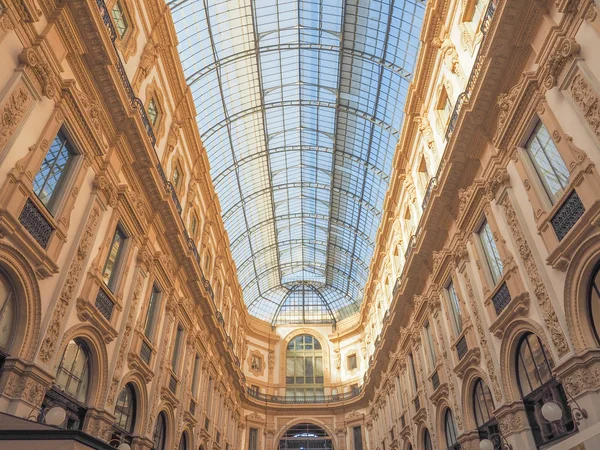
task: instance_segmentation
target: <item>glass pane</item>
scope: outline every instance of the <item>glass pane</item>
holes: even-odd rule
[[[480,239],[492,278],[494,285],[497,284],[502,275],[503,268],[503,264],[500,257],[493,234],[489,225],[486,220],[482,226],[479,233]]]
[[[313,377],[314,374],[313,369],[313,362],[312,358],[306,358],[305,361],[305,375],[308,377]]]
[[[450,283],[447,290],[448,290],[450,310],[451,314],[453,327],[455,332],[457,336],[462,332],[462,320],[459,300],[453,283]]]
[[[532,162],[549,197],[552,202],[559,198],[564,189],[568,185],[569,175],[569,171],[553,140],[548,131],[540,120],[527,145],[527,149]]]
[[[124,238],[122,231],[117,227],[111,245],[107,258],[104,269],[103,274],[103,280],[106,285],[109,289],[113,290],[116,278],[114,275],[119,263],[119,259],[122,246]]]
[[[292,357],[287,357],[286,360],[286,375],[289,377],[293,377],[294,375],[294,358]]]
[[[127,30],[128,26],[127,19],[124,12],[123,8],[121,4],[121,0],[118,0],[113,7],[112,12],[114,26],[117,33],[120,38],[123,38]]]
[[[60,131],[52,142],[41,166],[33,181],[33,189],[40,200],[47,208],[52,209],[55,194],[67,171],[69,163],[73,154],[68,143],[65,135]]]

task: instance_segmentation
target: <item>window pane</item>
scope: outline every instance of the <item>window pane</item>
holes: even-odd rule
[[[527,150],[538,175],[552,203],[560,196],[564,189],[568,185],[569,171],[565,163],[547,129],[540,120],[527,145]]]
[[[154,285],[152,289],[151,295],[147,312],[145,331],[145,335],[148,339],[152,340],[154,335],[154,329],[157,322],[157,316],[159,311],[160,297],[160,292],[156,286]]]
[[[118,226],[114,235],[104,269],[103,274],[103,280],[107,287],[112,291],[117,277],[115,276],[117,267],[120,261],[120,256],[125,236]]]
[[[125,13],[120,0],[118,0],[113,7],[112,12],[114,26],[116,31],[120,38],[123,38],[127,30],[128,26],[127,17],[126,19]]]
[[[68,166],[74,153],[71,149],[66,137],[60,130],[52,143],[33,181],[33,190],[40,200],[48,209],[52,209],[52,206],[55,199],[55,195],[59,190],[60,184],[63,180],[68,170]]]
[[[484,253],[492,278],[494,285],[497,284],[502,275],[503,265],[494,238],[493,234],[489,225],[486,220],[482,226],[479,232],[480,239]]]
[[[450,283],[447,288],[449,299],[449,303],[452,320],[453,327],[455,332],[457,336],[462,332],[462,320],[459,300],[455,289],[453,283]]]

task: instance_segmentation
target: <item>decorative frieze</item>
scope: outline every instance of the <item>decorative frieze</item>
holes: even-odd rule
[[[504,211],[509,228],[516,242],[516,247],[523,263],[528,277],[534,288],[534,293],[538,301],[545,324],[550,334],[552,342],[561,358],[568,353],[569,349],[566,339],[553,306],[544,282],[541,276],[527,240],[521,228],[516,213],[509,196],[505,196],[501,205]]]
[[[0,159],[6,145],[12,137],[22,121],[33,102],[33,97],[22,78],[14,87],[12,91],[5,98],[0,105]]]
[[[584,76],[579,72],[573,79],[568,89],[572,98],[582,112],[583,117],[592,131],[599,140],[600,138],[600,101],[598,93],[594,90]]]
[[[60,332],[63,320],[66,315],[66,311],[75,293],[76,288],[84,268],[84,264],[89,252],[100,216],[100,207],[95,204],[92,209],[82,237],[73,261],[70,267],[63,287],[55,307],[48,327],[43,340],[39,354],[40,361],[45,364],[49,363],[53,357],[56,345],[59,340]]]

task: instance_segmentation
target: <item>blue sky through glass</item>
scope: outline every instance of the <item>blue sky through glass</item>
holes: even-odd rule
[[[340,320],[358,311],[362,299],[388,184],[395,147],[400,135],[405,100],[418,49],[425,4],[417,0],[378,1],[374,0],[320,1],[284,0],[234,1],[176,0],[169,3],[178,35],[180,58],[196,105],[198,126],[211,163],[211,173],[222,208],[222,212],[245,301],[251,314],[273,323],[323,323]]]

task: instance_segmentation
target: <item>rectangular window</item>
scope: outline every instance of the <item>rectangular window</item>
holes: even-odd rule
[[[431,323],[427,322],[424,327],[427,343],[427,351],[429,359],[430,367],[431,371],[435,368],[436,364],[436,355],[434,343],[430,324]]]
[[[361,450],[363,449],[362,440],[362,431],[361,426],[356,426],[354,427],[353,428],[353,432],[354,450]]]
[[[414,363],[414,359],[412,353],[410,353],[409,356],[409,361],[411,373],[411,379],[412,381],[413,393],[417,394],[416,393],[418,388],[418,384],[417,380],[416,371]]]
[[[546,128],[540,120],[533,132],[526,146],[527,153],[535,168],[537,174],[550,200],[553,204],[559,199],[567,186],[569,182],[569,171],[551,136]]]
[[[33,181],[33,190],[39,199],[51,213],[54,212],[59,194],[71,167],[76,153],[73,149],[71,144],[61,129],[50,145],[42,164]]]
[[[484,254],[494,285],[496,285],[501,277],[502,276],[503,266],[492,231],[487,221],[485,221],[481,227],[478,233],[481,244],[482,245]]]
[[[113,21],[115,29],[118,35],[121,40],[125,35],[128,28],[128,23],[124,8],[121,3],[121,0],[117,0],[113,7],[112,12]]]
[[[353,370],[357,369],[357,356],[356,354],[352,354],[348,356],[347,360],[347,364],[348,370]]]
[[[195,358],[194,363],[192,382],[192,394],[194,398],[196,398],[198,393],[198,384],[200,365],[200,356],[197,354]]]
[[[457,337],[462,331],[462,318],[461,314],[460,305],[457,293],[454,286],[451,281],[446,288],[448,296],[448,301],[451,319],[455,334]]]
[[[117,226],[110,247],[106,262],[105,263],[103,271],[103,280],[107,287],[113,292],[116,286],[117,277],[118,270],[121,263],[123,246],[126,238],[125,234],[119,226]]]
[[[402,385],[400,376],[398,375],[396,379],[397,385],[397,389],[400,407],[401,410],[404,410],[405,404],[404,406],[404,402],[402,390]]]
[[[252,389],[253,393],[257,394],[261,391],[260,390],[259,386],[255,385],[251,385],[251,391]]]
[[[177,368],[180,354],[184,330],[182,326],[178,325],[176,333],[175,342],[172,357],[172,370],[177,373]]]
[[[160,308],[160,304],[161,294],[157,286],[153,285],[147,312],[144,332],[146,337],[151,341],[152,341],[154,334],[158,316]]]
[[[147,115],[150,122],[153,127],[156,125],[159,113],[158,110],[154,97],[152,97],[148,103],[147,110]]]
[[[474,5],[473,8],[473,13],[471,19],[471,21],[474,26],[478,26],[483,16],[485,7],[484,2],[483,0],[476,0]]]
[[[250,428],[249,431],[249,441],[248,450],[258,450],[258,429],[254,428]]]
[[[213,381],[212,377],[209,377],[209,381],[208,386],[206,393],[206,413],[208,417],[212,417],[211,412],[212,414],[212,397],[213,385]]]
[[[350,385],[350,391],[354,393],[357,391],[358,391],[359,387],[358,384],[354,383],[355,384]]]

